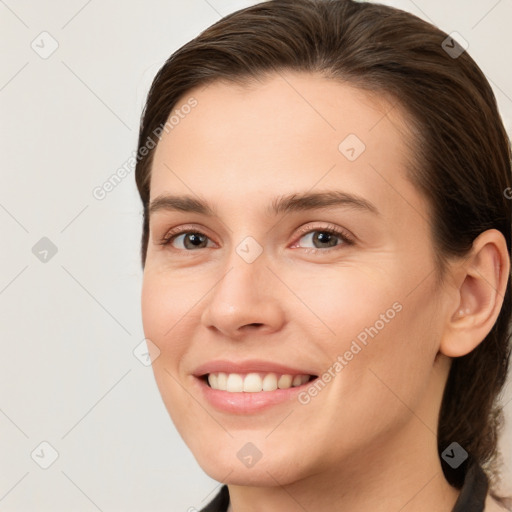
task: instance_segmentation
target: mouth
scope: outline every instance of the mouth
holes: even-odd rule
[[[193,374],[199,395],[208,405],[223,413],[238,415],[247,415],[258,414],[275,407],[288,407],[296,402],[298,395],[318,377],[314,369],[303,365],[291,366],[278,363],[270,360],[256,359],[242,361],[224,360],[210,360],[196,368]]]
[[[225,372],[212,372],[198,377],[208,385],[211,389],[231,393],[250,393],[271,392],[279,389],[283,390],[298,387],[306,384],[317,378],[317,375],[299,374],[291,374],[271,372],[230,373]]]

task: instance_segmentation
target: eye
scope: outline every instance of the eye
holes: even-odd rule
[[[305,247],[301,244],[294,244],[291,248],[298,247],[303,248],[310,252],[316,252],[323,249],[330,249],[339,246],[353,245],[354,241],[350,235],[343,230],[330,225],[318,227],[313,229],[309,226],[304,227],[299,230],[302,235],[299,240],[305,240],[315,246],[311,247]],[[211,247],[208,243],[209,237],[201,231],[187,229],[187,227],[182,227],[171,231],[166,234],[158,244],[165,246],[171,245],[178,250],[184,250],[189,252],[200,249]],[[182,247],[176,247],[177,244],[183,244]]]
[[[327,227],[320,227],[312,229],[309,227],[301,228],[300,232],[305,233],[299,240],[305,240],[309,243],[313,243],[313,247],[305,247],[302,245],[298,245],[308,250],[308,252],[316,252],[322,249],[330,249],[337,246],[353,245],[354,241],[345,231],[331,226]],[[297,245],[292,246],[296,247]]]
[[[199,231],[194,231],[182,229],[178,230],[174,230],[166,234],[160,242],[160,245],[172,245],[176,248],[174,243],[184,243],[184,250],[192,250],[206,248],[207,244],[208,236]],[[178,250],[183,248],[177,247]]]

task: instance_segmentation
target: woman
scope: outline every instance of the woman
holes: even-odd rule
[[[505,499],[496,496],[496,446],[501,417],[497,399],[506,379],[509,355],[511,211],[510,207],[511,165],[510,145],[488,81],[460,43],[413,15],[382,5],[341,0],[274,0],[229,14],[172,55],[159,71],[150,90],[141,125],[136,180],[144,208],[142,318],[152,354],[154,374],[166,408],[184,440],[207,475],[226,484],[204,511],[456,511],[504,511]]]

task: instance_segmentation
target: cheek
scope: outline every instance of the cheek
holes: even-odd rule
[[[358,333],[344,340],[344,347],[352,359],[343,371],[344,379],[339,381],[339,400],[346,400],[347,396],[355,398],[348,405],[352,410],[350,416],[354,418],[365,417],[369,425],[380,425],[384,430],[388,423],[406,421],[412,411],[416,411],[425,398],[425,393],[432,378],[432,370],[437,349],[438,334],[440,329],[430,293],[426,289],[423,295],[419,292],[410,295],[395,293],[370,315],[366,315],[366,322]],[[353,349],[349,345],[355,342],[360,348],[356,355],[350,355]],[[379,411],[387,411],[382,416]]]
[[[157,346],[158,356],[153,359],[152,366],[153,373],[164,404],[174,424],[181,430],[181,425],[188,416],[182,412],[188,409],[187,402],[188,395],[183,392],[179,364],[187,350],[188,344],[187,337],[184,333],[187,329],[187,325],[194,321],[191,310],[193,305],[198,299],[191,300],[190,293],[184,293],[176,288],[176,284],[172,285],[169,278],[157,273],[145,272],[143,282],[141,296],[141,305],[144,336]],[[192,418],[196,417],[194,412]]]
[[[182,330],[182,321],[190,322],[194,314],[194,306],[198,301],[201,295],[199,290],[190,283],[178,284],[168,276],[161,274],[146,272],[144,276],[141,295],[141,306],[142,320],[145,336],[153,341],[164,354],[170,350],[177,351],[183,348],[183,343],[176,339],[176,333]],[[198,292],[193,293],[194,289]]]
[[[356,397],[367,406],[378,405],[380,401],[397,402],[393,391],[403,398],[406,403],[416,403],[429,378],[439,341],[440,321],[434,306],[434,292],[428,280],[411,293],[414,286],[405,278],[393,280],[371,278],[348,270],[329,279],[320,279],[297,291],[312,312],[317,313],[323,328],[317,331],[315,342],[320,345],[327,356],[325,369],[341,377],[332,379],[340,399],[350,396]],[[341,357],[343,368],[333,366]]]
[[[143,282],[141,298],[142,321],[145,338],[151,341],[148,346],[154,345],[153,350],[156,356],[152,356],[152,369],[157,386],[167,409],[174,421],[180,420],[172,416],[173,411],[182,409],[184,404],[180,404],[183,394],[177,380],[180,380],[180,364],[189,344],[187,340],[187,336],[182,334],[187,323],[192,321],[188,301],[190,294],[181,293],[169,283],[169,279],[157,274],[145,273]]]
[[[382,276],[364,274],[354,267],[337,268],[294,282],[294,291],[300,300],[292,302],[294,311],[290,312],[295,322],[299,322],[303,319],[311,319],[320,325],[321,329],[318,333],[324,335],[321,342],[332,351],[344,351],[347,340],[349,346],[351,339],[364,338],[366,329],[372,326],[376,323],[379,331],[399,315],[393,305],[397,300],[397,292],[396,287],[387,282]],[[380,317],[387,314],[385,325]]]

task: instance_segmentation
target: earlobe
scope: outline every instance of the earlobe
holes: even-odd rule
[[[502,306],[510,271],[510,259],[505,238],[499,230],[491,229],[482,233],[474,240],[472,249],[469,255],[455,271],[458,284],[456,306],[449,314],[440,347],[440,352],[449,357],[458,357],[466,355],[482,342],[489,333],[497,319]]]

